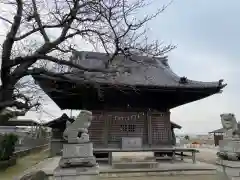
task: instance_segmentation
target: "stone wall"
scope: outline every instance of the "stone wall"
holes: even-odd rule
[[[17,150],[14,154],[15,157],[22,157],[34,152],[37,152],[43,149],[48,149],[49,145],[47,144],[43,145],[42,145],[31,148],[26,149],[18,151]]]
[[[29,148],[35,147],[47,144],[51,141],[50,140],[49,138],[39,138],[29,137],[27,136],[22,139],[22,143],[21,146]]]

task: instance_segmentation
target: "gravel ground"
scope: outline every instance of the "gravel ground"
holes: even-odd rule
[[[216,152],[217,154],[217,149],[200,148],[199,148],[197,149],[201,152],[197,153],[196,152],[196,157],[197,161],[203,162],[211,164],[215,164],[216,162],[216,157],[217,159]],[[186,153],[184,154],[191,155],[190,153]]]
[[[17,164],[3,171],[0,171],[0,180],[12,180],[17,178],[14,178],[20,175],[27,169],[35,165],[39,162],[48,157],[49,152],[45,150],[41,150],[43,151],[36,152],[20,158],[18,159],[17,160]]]
[[[199,148],[197,149],[201,152],[199,153],[197,153],[196,156],[197,161],[205,162],[206,163],[215,164],[216,158],[216,154],[218,150],[217,149],[205,148]],[[130,152],[128,153],[124,153],[124,155],[125,157],[130,156],[135,156],[136,154],[141,156],[148,156],[152,154],[152,152],[137,152],[139,153],[134,152]],[[120,156],[122,156],[122,153],[114,153],[114,157],[117,158]],[[191,155],[191,153],[187,153],[185,154]]]
[[[206,163],[215,164],[216,162],[217,155],[216,154],[218,150],[216,149],[201,148],[197,149],[201,152],[196,154],[198,155],[196,157],[198,161],[201,161]]]

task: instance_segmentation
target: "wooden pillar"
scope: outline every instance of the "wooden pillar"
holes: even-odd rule
[[[104,142],[104,146],[107,147],[108,145],[108,140],[109,126],[109,119],[106,113],[104,112],[103,112],[101,117],[104,122],[104,130],[103,134]]]
[[[175,130],[171,128],[171,122],[170,118],[171,120],[170,115],[171,113],[168,109],[166,112],[166,116],[167,120],[166,118],[167,122],[166,123],[168,124],[167,128],[169,133],[168,134],[168,145],[173,145],[173,142],[175,137],[173,136],[175,136],[174,131]]]
[[[147,114],[146,118],[148,126],[148,132],[147,130],[148,134],[148,143],[150,147],[152,144],[152,127],[151,112],[149,111],[145,113]]]
[[[176,136],[175,135],[174,128],[171,128],[172,138],[172,145],[176,146]]]

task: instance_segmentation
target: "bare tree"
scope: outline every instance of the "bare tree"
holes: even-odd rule
[[[136,18],[140,12],[147,13],[142,11],[149,1],[145,0],[1,0],[0,5],[0,19],[4,25],[8,28],[2,46],[1,56],[2,56],[1,72],[0,101],[0,111],[7,107],[16,107],[22,110],[21,114],[23,114],[33,107],[39,104],[37,101],[33,104],[32,99],[23,92],[19,90],[19,86],[28,91],[34,88],[27,88],[29,81],[22,82],[24,77],[30,76],[36,74],[45,74],[51,76],[57,76],[61,77],[66,72],[66,68],[58,68],[68,66],[87,72],[101,72],[112,73],[118,71],[110,66],[117,55],[122,54],[126,56],[133,54],[142,54],[150,56],[162,56],[173,48],[172,44],[165,46],[159,41],[149,42],[146,37],[146,31],[145,27],[146,23],[161,13],[167,6],[162,7],[153,14],[144,16],[142,19]],[[105,51],[109,57],[103,69],[90,68],[84,67],[69,61],[71,51],[77,48],[81,49],[80,45],[84,46],[84,43],[89,43],[99,51]],[[32,97],[36,97],[36,93],[30,93]],[[59,65],[54,70],[54,64]],[[79,40],[83,42],[79,44]]]

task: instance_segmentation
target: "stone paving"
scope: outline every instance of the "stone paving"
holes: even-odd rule
[[[198,149],[201,151],[197,155],[197,160],[201,160],[202,162],[197,161],[196,165],[192,163],[191,159],[184,159],[184,161],[177,161],[174,163],[161,161],[156,169],[152,169],[152,172],[148,172],[149,169],[144,170],[139,168],[135,173],[136,169],[128,169],[126,173],[120,172],[124,170],[112,169],[111,165],[105,164],[100,164],[101,178],[105,179],[106,178],[114,178],[121,179],[121,177],[136,176],[167,176],[165,175],[172,176],[179,176],[183,174],[193,177],[191,174],[200,175],[204,175],[202,174],[208,175],[203,180],[213,179],[215,172],[216,166],[214,165],[216,156],[216,152],[212,150],[204,149]],[[36,165],[26,171],[25,173],[30,171],[39,170],[44,170],[47,174],[52,175],[53,171],[57,166],[60,159],[60,157],[52,157],[54,158],[49,158],[42,161]],[[134,156],[139,155],[139,153],[132,153],[115,153],[113,157],[117,158],[121,156]],[[152,155],[152,152],[145,152],[139,156]],[[175,180],[174,177],[170,178],[170,177],[165,180]],[[210,162],[210,164],[204,162]],[[195,178],[194,178],[194,180],[199,180]],[[180,180],[185,180],[184,178]],[[130,174],[127,172],[131,172]],[[211,177],[210,179],[207,177]],[[188,180],[188,178],[185,179]]]
[[[175,176],[160,176],[162,177],[156,176],[151,176],[151,180],[217,180],[215,175],[179,175]],[[100,177],[99,180],[145,180],[149,177],[143,176],[139,177],[111,177],[113,178],[109,177]],[[49,180],[53,180],[53,177],[49,177]]]
[[[215,166],[210,164],[207,164],[203,162],[197,162],[196,164],[192,164],[191,161],[192,160],[185,160],[183,161],[176,161],[175,163],[167,162],[162,162],[158,164],[158,168],[154,169],[151,169],[151,171],[170,171],[168,170],[177,171],[184,170],[188,171],[189,170],[196,171],[201,170],[201,171],[205,170],[208,171],[215,170]],[[42,161],[35,166],[34,166],[26,171],[27,172],[38,170],[42,170],[48,174],[50,175],[54,172],[53,171],[57,166],[60,159],[60,157],[52,157],[54,158],[49,158]],[[116,173],[121,172],[124,170],[120,169],[121,170],[116,169],[112,169],[112,168],[110,165],[106,164],[100,164],[100,172],[103,173]],[[123,171],[125,172],[146,171],[146,172],[150,169],[138,169],[140,170],[132,169],[128,169]]]
[[[216,180],[216,179],[215,175],[179,175],[177,176],[160,176],[162,177],[156,176],[151,176],[151,180]],[[102,180],[145,180],[148,178],[144,177],[133,177],[125,178],[127,177],[115,178],[111,178],[107,177],[109,178],[99,178]]]

